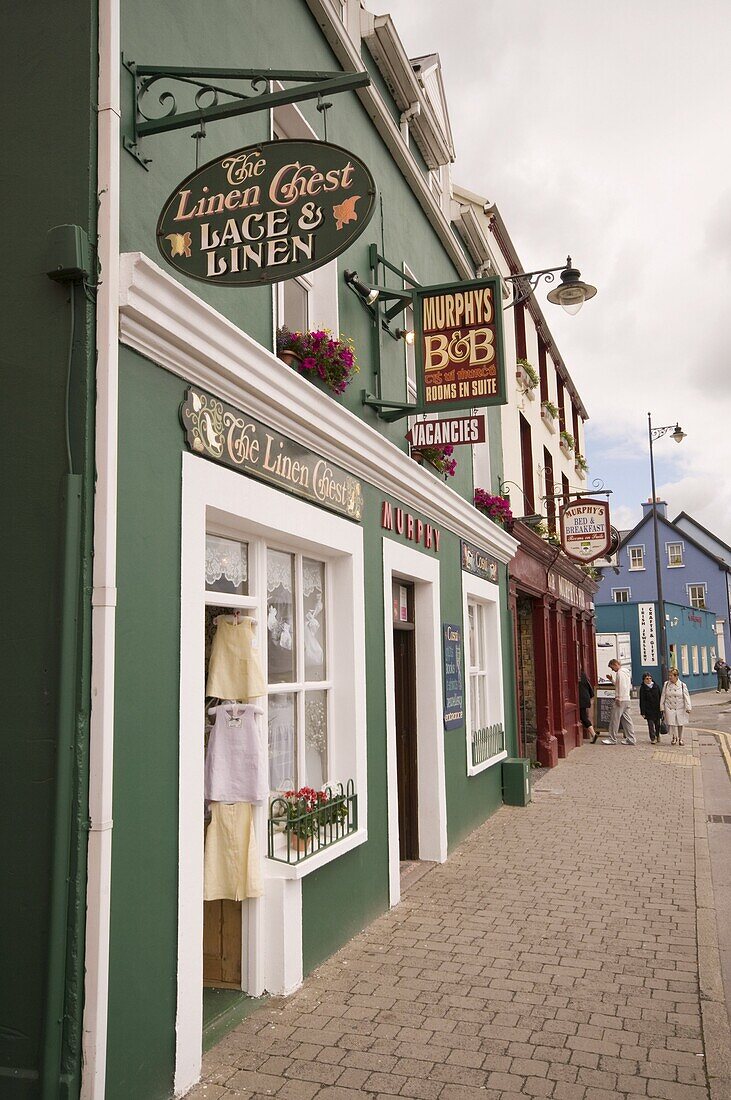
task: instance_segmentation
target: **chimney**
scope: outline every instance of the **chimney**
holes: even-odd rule
[[[667,520],[667,503],[659,498],[655,498],[658,516]],[[643,518],[651,514],[653,501],[651,497],[646,502],[642,502]]]

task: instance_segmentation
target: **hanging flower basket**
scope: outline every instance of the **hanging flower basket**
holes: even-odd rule
[[[449,444],[411,448],[411,457],[421,465],[427,463],[446,478],[455,475],[457,464],[456,459],[451,457],[455,448]]]
[[[343,337],[334,337],[330,330],[322,329],[305,332],[293,332],[283,327],[277,330],[276,344],[278,357],[311,381],[320,383],[332,393],[342,394],[358,371],[353,342]]]
[[[481,488],[475,488],[474,506],[498,525],[508,530],[512,530],[513,518],[509,498],[492,494]]]

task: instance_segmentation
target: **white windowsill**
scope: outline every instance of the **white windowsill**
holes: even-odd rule
[[[672,564],[668,563],[667,568],[672,569],[674,569],[685,568],[685,567],[684,563],[680,563]]]
[[[642,566],[630,566],[628,567],[628,571],[645,571],[646,567],[644,565]]]
[[[507,749],[503,751],[483,762],[477,765],[468,764],[467,774],[470,777],[480,774],[497,763],[508,757]]]
[[[360,828],[317,854],[308,857],[295,864],[288,864],[271,859],[267,857],[264,861],[264,879],[301,879],[313,872],[366,842],[368,838],[367,828]]]

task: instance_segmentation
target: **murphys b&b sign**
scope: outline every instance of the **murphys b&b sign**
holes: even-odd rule
[[[605,556],[609,553],[612,538],[608,502],[587,498],[578,498],[561,508],[560,516],[561,544],[566,554],[573,559],[586,563]]]
[[[416,334],[417,402],[422,411],[443,411],[486,406],[506,403],[500,284],[496,277],[454,284],[414,288]]]
[[[366,227],[375,209],[376,187],[368,168],[349,151],[328,142],[279,140],[239,149],[206,164],[184,180],[167,200],[159,219],[156,233],[158,247],[165,261],[186,276],[211,284],[237,287],[278,282],[318,268],[343,252]]]

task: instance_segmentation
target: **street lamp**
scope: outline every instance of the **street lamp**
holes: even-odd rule
[[[578,313],[585,301],[595,297],[597,288],[581,280],[579,270],[572,266],[572,260],[569,255],[565,266],[529,272],[524,272],[504,277],[505,281],[512,284],[513,299],[507,308],[511,308],[527,300],[535,290],[542,279],[548,283],[555,281],[555,273],[561,271],[560,284],[546,296],[550,304],[559,304],[570,316]]]
[[[651,415],[648,411],[648,429],[651,476],[653,521],[657,589],[661,679],[663,683],[667,678],[667,641],[665,611],[662,583],[662,571],[660,554],[659,533],[655,480],[653,446],[654,441],[670,433],[672,439],[679,444],[686,436],[678,424],[652,428]]]

